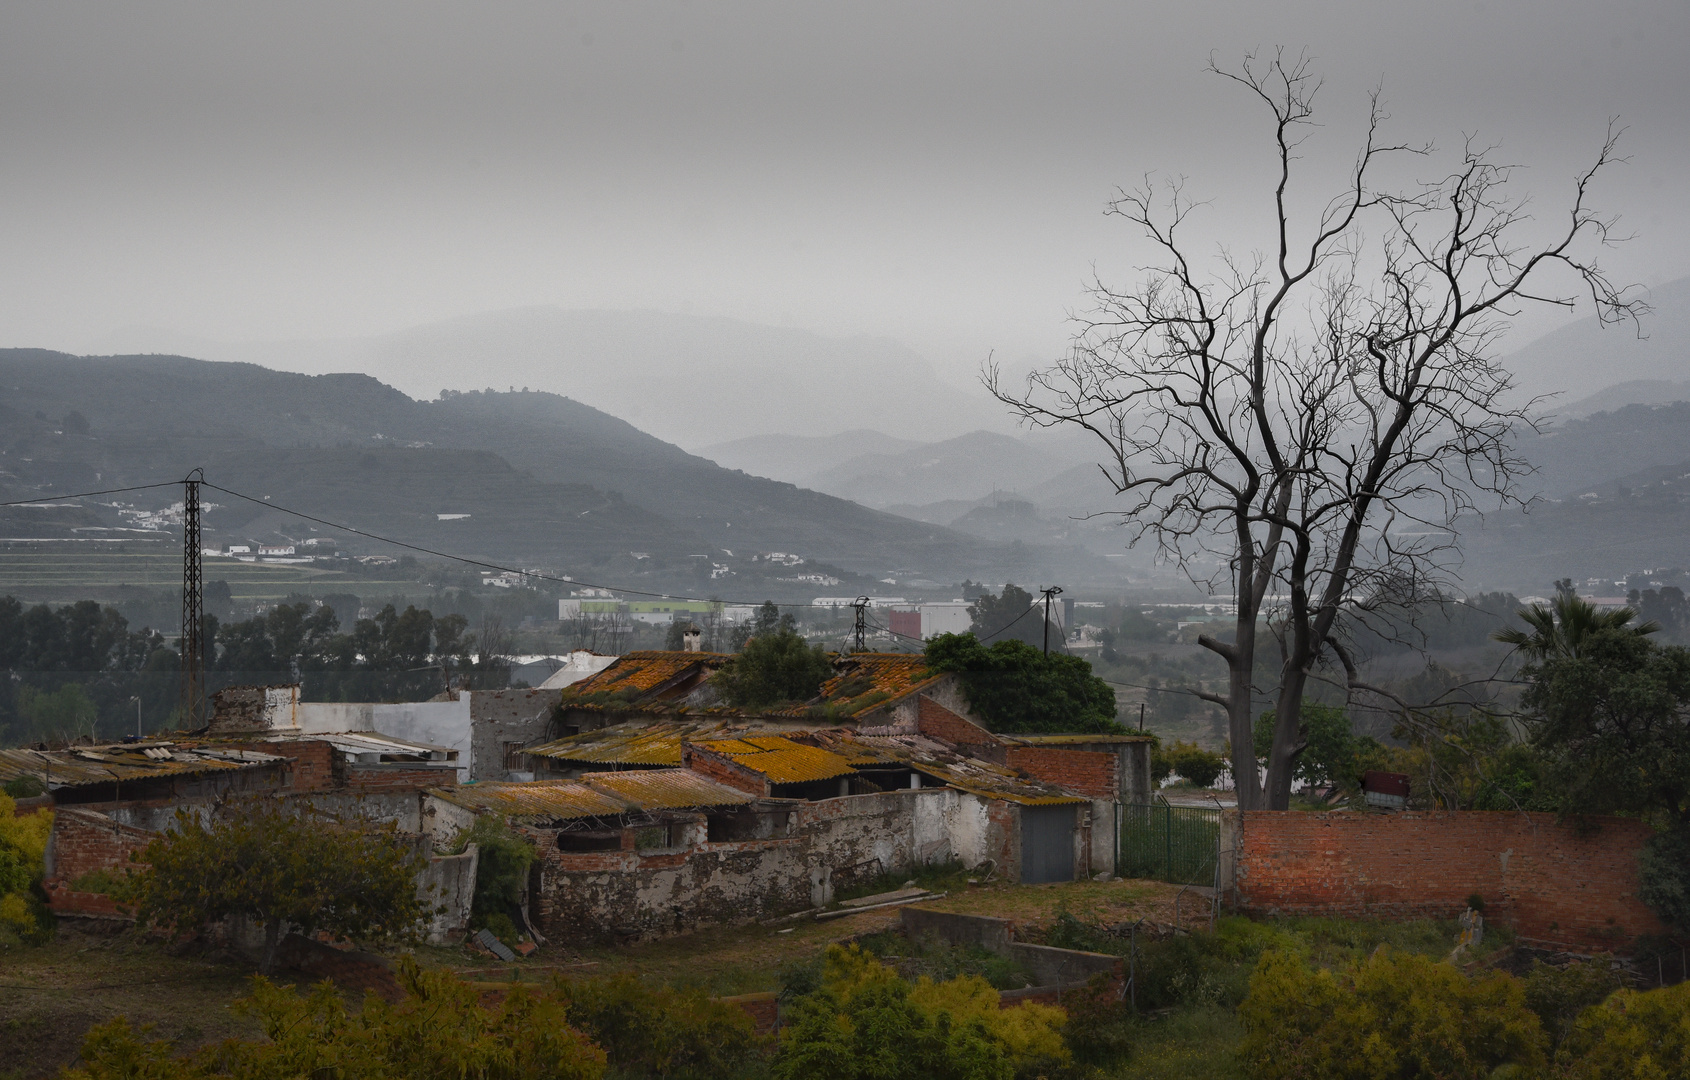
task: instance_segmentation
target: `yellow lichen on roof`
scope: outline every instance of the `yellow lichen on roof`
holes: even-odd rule
[[[634,695],[648,692],[699,666],[713,669],[729,659],[725,655],[709,653],[644,650],[626,653],[609,667],[563,689],[564,701],[596,694],[628,693]]]
[[[682,763],[681,745],[684,738],[704,725],[692,724],[661,724],[637,727],[618,726],[559,739],[523,750],[526,754],[562,760],[605,764],[668,766],[677,767]]]
[[[718,784],[690,771],[658,769],[650,770],[587,774],[581,779],[595,788],[622,799],[644,810],[674,810],[698,807],[747,804],[755,800],[752,795]]]
[[[943,677],[928,668],[920,654],[886,654],[864,653],[840,657],[836,666],[837,673],[823,684],[820,696],[840,714],[846,715],[900,698]]]
[[[530,820],[598,818],[615,818],[630,813],[744,804],[754,801],[754,797],[689,772],[669,769],[587,774],[580,779],[518,782],[486,782],[432,789],[435,796],[468,809]]]
[[[752,738],[700,742],[695,745],[731,758],[734,762],[765,776],[773,783],[798,783],[828,779],[852,773],[854,769],[844,757],[816,747],[802,745],[780,737],[756,737]]]

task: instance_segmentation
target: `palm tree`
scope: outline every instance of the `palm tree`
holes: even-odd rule
[[[1587,642],[1600,631],[1626,629],[1639,636],[1655,633],[1662,627],[1654,621],[1628,626],[1638,613],[1629,606],[1604,610],[1564,588],[1549,605],[1537,604],[1518,610],[1517,614],[1527,628],[1509,627],[1498,630],[1491,635],[1494,640],[1515,646],[1530,661],[1538,662],[1553,658],[1576,658],[1581,654]]]

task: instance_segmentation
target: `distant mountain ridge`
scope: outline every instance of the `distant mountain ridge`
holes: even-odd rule
[[[591,405],[674,444],[701,447],[788,425],[794,416],[809,430],[828,434],[865,426],[954,434],[1005,420],[984,391],[951,384],[920,354],[893,339],[867,336],[837,337],[725,318],[664,312],[526,307],[457,317],[368,338],[258,342],[217,342],[154,330],[137,330],[106,336],[98,347],[115,352],[182,352],[219,361],[252,363],[276,370],[314,374],[342,371],[363,371],[418,399],[431,399],[442,389],[545,390]]]
[[[250,365],[165,356],[80,357],[40,350],[0,350],[1,485],[13,492],[86,490],[83,481],[109,486],[177,477],[202,465],[212,480],[337,520],[419,543],[453,542],[457,551],[510,558],[570,560],[644,573],[655,558],[703,570],[707,588],[710,568],[763,551],[782,551],[872,575],[903,567],[943,581],[990,572],[998,557],[991,546],[957,532],[871,510],[842,499],[719,467],[581,402],[547,393],[462,393],[420,402],[367,374],[298,375]],[[224,517],[242,528],[280,527],[258,507]],[[440,513],[471,516],[442,522]]]

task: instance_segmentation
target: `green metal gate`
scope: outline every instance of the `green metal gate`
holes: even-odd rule
[[[1154,804],[1127,804],[1120,806],[1120,876],[1155,879],[1180,884],[1210,885],[1214,876],[1218,857],[1221,810],[1200,807],[1175,807],[1159,796]]]

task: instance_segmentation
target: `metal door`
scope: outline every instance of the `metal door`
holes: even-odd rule
[[[1074,878],[1074,840],[1076,807],[1072,805],[1056,806],[1022,806],[1021,812],[1022,856],[1021,881],[1026,884],[1069,881]]]

